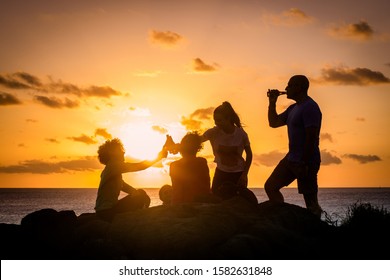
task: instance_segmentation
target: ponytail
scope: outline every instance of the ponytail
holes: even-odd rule
[[[228,101],[224,101],[222,104],[215,109],[214,114],[217,113],[221,114],[222,115],[226,118],[230,120],[233,124],[240,128],[242,127],[240,119],[238,115],[235,111],[232,106]]]

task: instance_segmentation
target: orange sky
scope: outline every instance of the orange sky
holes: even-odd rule
[[[97,187],[102,166],[96,158],[97,147],[110,137],[119,137],[124,143],[128,160],[142,160],[155,156],[170,133],[177,142],[189,130],[204,130],[213,126],[212,110],[226,100],[231,103],[240,116],[251,142],[254,158],[249,177],[249,186],[261,187],[287,149],[286,128],[268,128],[266,91],[270,88],[284,89],[291,75],[306,74],[311,82],[309,93],[320,105],[323,115],[321,137],[322,165],[319,174],[319,183],[321,187],[390,186],[390,142],[388,105],[390,101],[390,20],[388,16],[390,5],[387,0],[359,1],[219,1],[215,0],[205,1],[6,1],[0,3],[0,34],[2,41],[0,48],[0,130],[1,136],[0,187]],[[178,156],[171,156],[149,170],[125,175],[125,179],[134,187],[159,187],[171,181],[168,175],[169,163]],[[206,142],[200,155],[208,157],[211,173],[214,167],[210,144]],[[282,96],[278,102],[279,113],[292,102]]]

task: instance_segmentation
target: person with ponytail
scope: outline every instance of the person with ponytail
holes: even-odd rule
[[[205,131],[202,137],[202,141],[210,141],[214,156],[214,161],[217,165],[213,179],[211,189],[213,194],[223,199],[228,198],[236,194],[244,197],[257,204],[256,196],[248,189],[248,174],[252,161],[252,152],[248,135],[242,127],[240,119],[230,103],[226,101],[215,109],[213,115],[215,126]],[[242,156],[245,150],[245,158]]]

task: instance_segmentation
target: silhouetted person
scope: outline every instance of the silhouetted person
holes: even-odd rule
[[[172,199],[172,194],[173,190],[171,185],[165,184],[159,190],[159,197],[162,202],[163,205],[171,205]]]
[[[115,214],[143,208],[148,208],[150,204],[150,198],[143,189],[135,189],[123,181],[122,177],[122,173],[141,171],[151,166],[166,156],[166,151],[161,151],[156,159],[150,161],[146,160],[138,163],[131,163],[125,162],[124,156],[125,152],[123,145],[119,139],[115,138],[107,141],[98,148],[98,157],[100,162],[105,165],[105,167],[102,172],[96,200],[95,211],[100,218],[110,221]],[[119,200],[118,199],[121,191],[127,193],[128,195]]]
[[[202,157],[197,157],[197,152],[201,150],[202,146],[201,136],[195,132],[187,133],[182,139],[179,146],[179,150],[182,156],[182,158],[170,164],[170,175],[172,183],[172,204],[188,203],[205,200],[204,199],[211,195],[210,188],[210,178],[208,165],[206,159]]]
[[[212,183],[212,193],[222,198],[226,196],[222,193],[224,184],[228,182],[233,184],[227,184],[231,187],[233,185],[236,187],[234,191],[236,193],[244,192],[253,198],[257,201],[256,197],[248,188],[248,174],[252,161],[252,152],[248,135],[242,127],[240,119],[230,103],[226,101],[215,109],[213,114],[215,125],[213,128],[207,130],[202,136],[202,141],[210,141],[217,166],[215,172]],[[242,156],[245,150],[245,158]],[[229,188],[229,192],[233,191]]]
[[[279,115],[276,110],[276,104],[278,97],[278,90],[273,90],[269,96],[268,120],[271,127],[276,128],[282,126],[287,125],[289,144],[289,150],[286,156],[281,160],[265,183],[265,189],[270,201],[277,202],[284,202],[284,198],[280,189],[291,184],[296,178],[298,185],[298,192],[303,195],[307,209],[319,217],[321,217],[322,210],[318,202],[318,189],[317,176],[320,166],[319,136],[322,119],[322,114],[318,105],[312,98],[308,96],[309,81],[306,76],[300,75],[296,75],[291,77],[286,88],[287,98],[297,101]]]

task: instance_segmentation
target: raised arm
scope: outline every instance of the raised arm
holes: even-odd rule
[[[269,126],[273,128],[279,127],[284,125],[286,124],[284,118],[280,117],[282,116],[278,114],[276,110],[276,102],[278,98],[278,95],[274,95],[270,94],[269,97],[268,116]]]
[[[122,163],[121,169],[121,173],[132,172],[134,172],[144,170],[150,167],[159,161],[167,156],[167,152],[164,147],[163,150],[159,152],[158,156],[155,159],[151,160],[146,160],[136,163]]]

